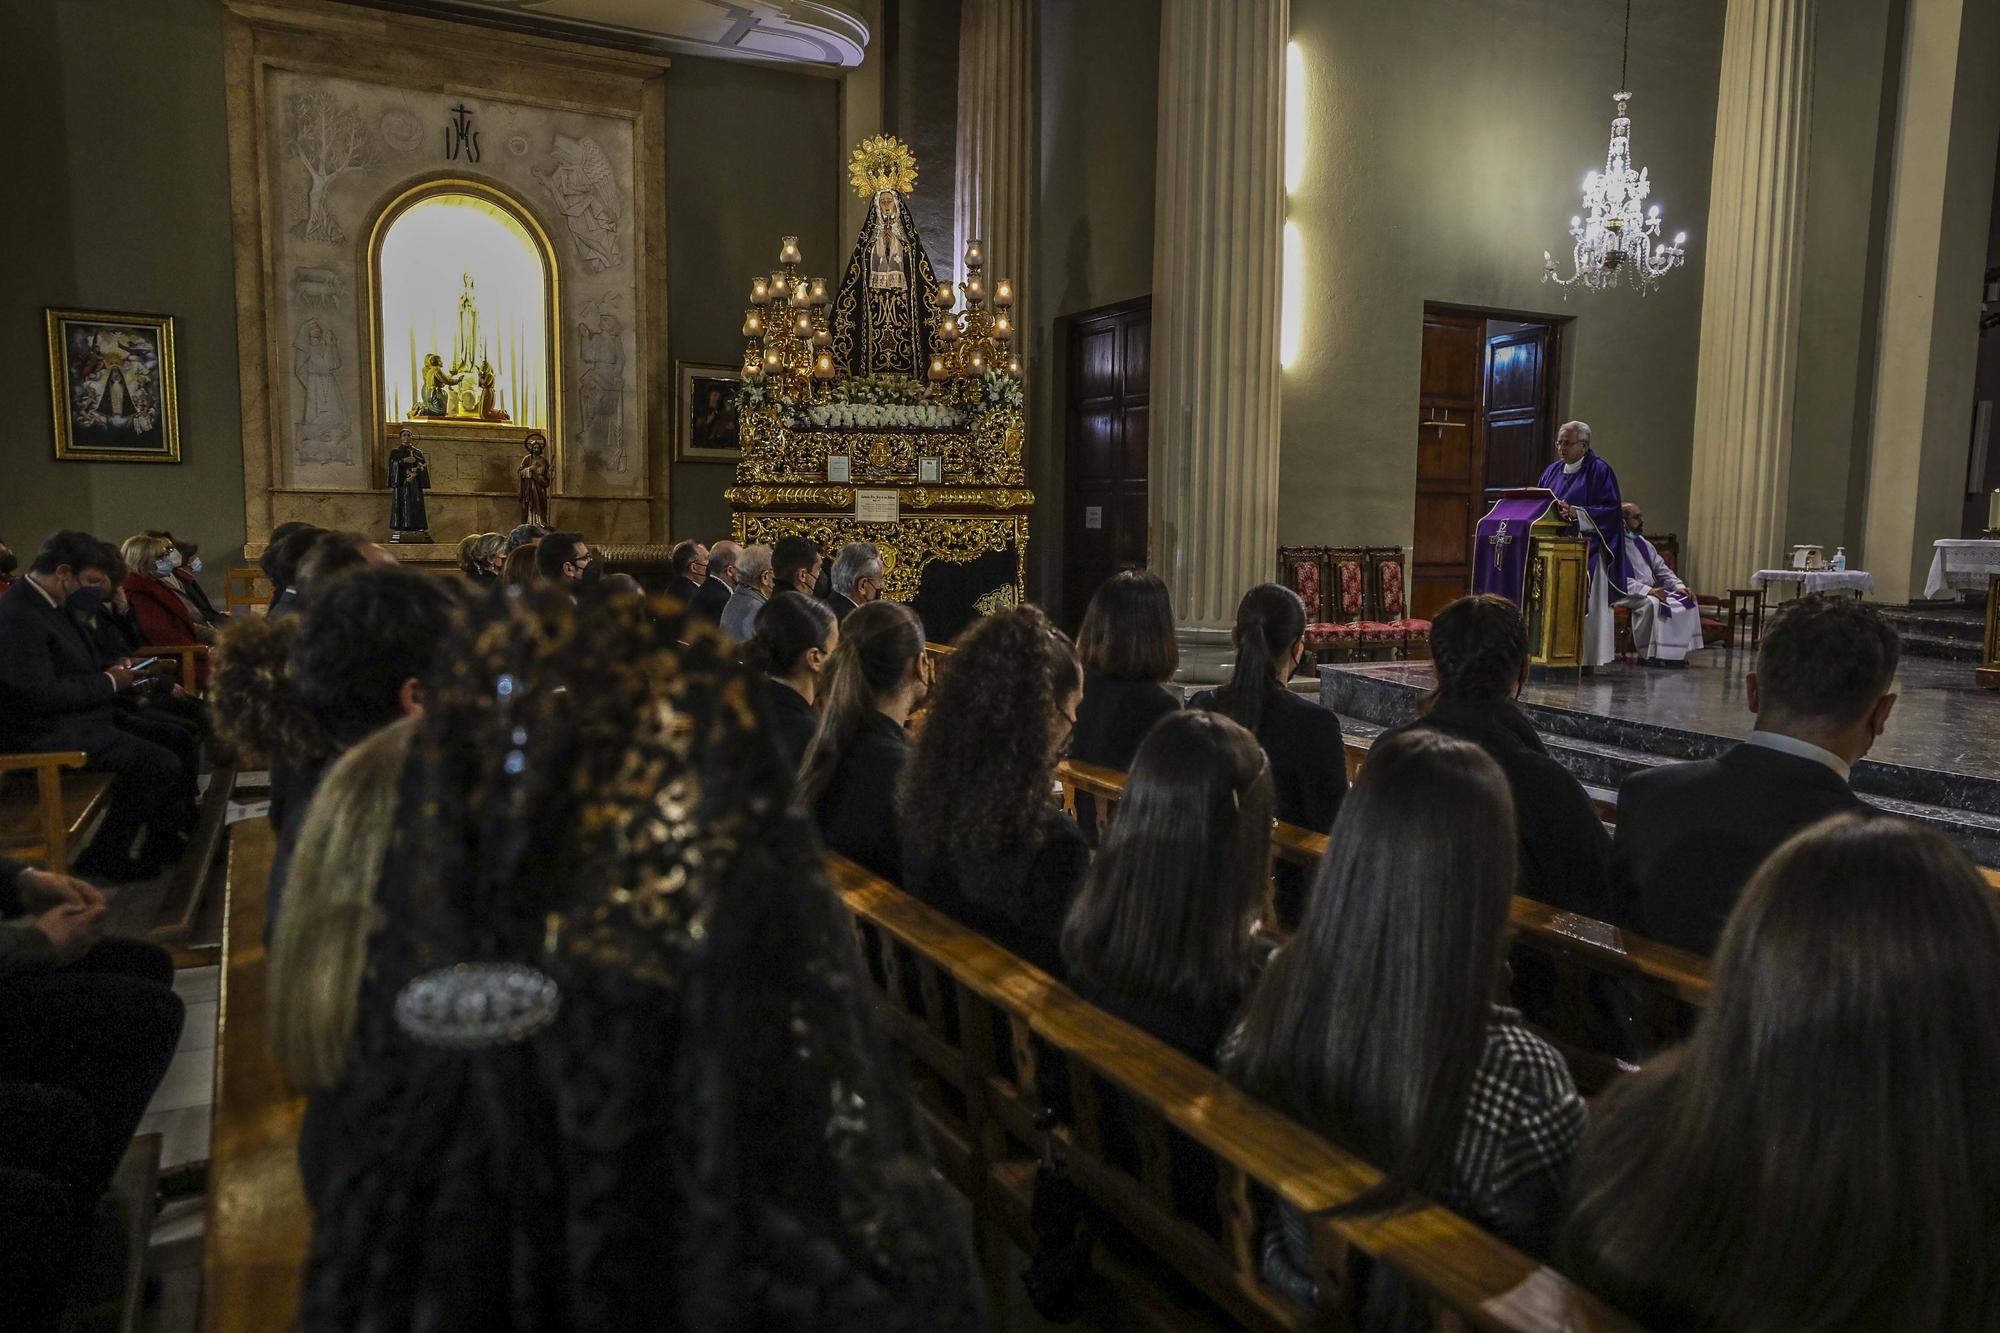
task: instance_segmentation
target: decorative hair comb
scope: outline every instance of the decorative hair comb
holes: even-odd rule
[[[540,970],[517,962],[466,962],[424,973],[408,981],[395,999],[394,1012],[397,1023],[411,1038],[423,1044],[458,1049],[476,1049],[520,1042],[548,1026],[560,1008],[560,991],[555,981]]]

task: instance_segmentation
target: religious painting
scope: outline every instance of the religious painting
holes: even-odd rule
[[[50,309],[45,310],[56,459],[176,463],[180,461],[172,316]]]
[[[679,417],[674,461],[735,463],[741,458],[739,414],[733,397],[743,375],[738,367],[719,364],[677,362]]]

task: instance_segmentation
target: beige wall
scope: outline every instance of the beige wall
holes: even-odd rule
[[[1637,7],[1630,78],[1634,160],[1649,170],[1668,233],[1688,231],[1691,260],[1654,295],[1561,293],[1541,283],[1542,251],[1564,256],[1585,170],[1602,164],[1618,72],[1621,7],[1592,0],[1409,0],[1392,6],[1292,0],[1294,34],[1307,64],[1309,164],[1290,213],[1303,232],[1311,293],[1301,358],[1285,377],[1279,535],[1283,543],[1404,544],[1412,534],[1422,304],[1432,301],[1573,316],[1565,341],[1564,398],[1568,414],[1592,421],[1598,446],[1657,530],[1685,530],[1705,220],[1720,53],[1722,0]]]
[[[1026,367],[1030,400],[1030,481],[1037,494],[1030,548],[1030,595],[1048,606],[1060,607],[1063,463],[1063,372],[1053,331],[1058,318],[1149,294],[1152,283],[1159,26],[1158,0],[1092,0],[1087,6],[1056,0],[1044,4],[1038,18],[1040,105],[1040,197],[1036,228],[1035,299],[1038,315]]]
[[[26,557],[49,530],[80,525],[114,540],[165,523],[203,543],[207,582],[219,593],[222,569],[241,560],[244,505],[222,64],[222,10],[217,0],[9,0],[4,33],[16,57],[4,86],[18,134],[11,168],[15,200],[0,216],[0,532]],[[845,153],[837,141],[838,84],[824,76],[680,56],[668,74],[669,359],[735,362],[741,355],[740,318],[750,274],[773,260],[780,233],[798,233],[810,265],[831,277],[849,242],[833,235]],[[169,312],[177,317],[183,465],[56,463],[53,458],[41,309],[48,304]],[[717,536],[727,527],[728,466],[676,463],[671,475],[672,532]]]
[[[219,595],[224,567],[239,560],[244,533],[220,6],[211,0],[10,0],[2,29],[12,55],[3,86],[14,135],[8,206],[0,210],[0,504],[0,531],[25,558],[56,527],[81,527],[115,541],[147,527],[166,526],[202,544],[207,584]],[[179,465],[55,462],[42,308],[52,305],[168,313],[176,317],[179,418],[184,462]]]
[[[718,60],[676,56],[667,76],[667,197],[669,274],[669,356],[675,360],[739,364],[743,348],[741,326],[751,277],[774,268],[782,235],[798,235],[807,271],[836,283],[854,239],[836,235],[841,194],[847,193],[845,162],[849,145],[840,144],[840,83],[829,77]],[[670,537],[715,540],[728,531],[730,512],[722,493],[735,476],[731,464],[695,462],[672,465]],[[673,402],[673,429],[678,429],[681,404]]]

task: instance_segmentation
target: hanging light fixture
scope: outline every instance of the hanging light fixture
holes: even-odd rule
[[[1579,284],[1590,290],[1607,290],[1625,281],[1644,294],[1656,287],[1663,276],[1684,262],[1686,233],[1676,233],[1671,245],[1657,243],[1661,228],[1659,205],[1645,205],[1652,189],[1646,170],[1632,167],[1630,147],[1631,122],[1626,106],[1633,96],[1627,89],[1631,4],[1627,0],[1620,84],[1604,170],[1589,172],[1583,184],[1583,213],[1569,220],[1573,244],[1572,274],[1564,278],[1550,252],[1544,251],[1545,279],[1565,288]]]

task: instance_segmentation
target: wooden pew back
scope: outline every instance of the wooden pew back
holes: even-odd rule
[[[0,754],[0,854],[27,861],[41,861],[57,873],[66,873],[104,810],[112,781],[110,774],[81,771],[88,758],[80,751]]]
[[[1633,1327],[1597,1301],[1447,1209],[1421,1201],[1398,1213],[1313,1220],[1321,1308],[1299,1308],[1261,1280],[1258,1199],[1276,1196],[1309,1214],[1345,1203],[1380,1182],[1378,1171],[1226,1083],[1218,1074],[1092,1006],[1052,978],[837,855],[827,857],[834,884],[849,912],[892,1037],[915,1069],[918,1093],[947,1175],[973,1200],[990,1278],[1008,1237],[1027,1243],[1026,1217],[1036,1162],[1047,1149],[1088,1198],[1235,1323],[1258,1330],[1344,1327],[1357,1259],[1389,1264],[1427,1294],[1438,1328],[1540,1329]],[[1050,1125],[1043,1112],[1044,1061],[1060,1062],[1072,1105],[1068,1124]],[[1163,1295],[1152,1305],[1172,1327],[1194,1327],[1201,1317]],[[1171,1291],[1171,1283],[1113,1261],[1122,1281]],[[1195,1178],[1212,1190],[1212,1207],[1189,1207],[1187,1186]],[[994,1286],[1007,1285],[1003,1261]]]

